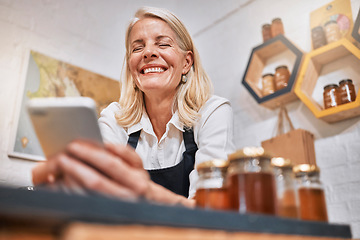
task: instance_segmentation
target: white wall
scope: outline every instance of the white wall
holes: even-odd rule
[[[311,50],[309,19],[310,12],[326,4],[330,0],[304,0],[300,1],[290,0],[276,0],[272,1],[260,0],[228,0],[224,1],[212,0],[191,1],[187,0],[168,1],[164,0],[143,1],[109,0],[104,1],[86,0],[0,0],[0,138],[0,184],[18,187],[31,184],[29,171],[35,162],[8,158],[7,153],[16,123],[14,119],[22,92],[25,55],[31,49],[118,80],[124,53],[124,31],[128,20],[139,6],[148,5],[167,8],[177,14],[184,22],[193,36],[204,65],[215,85],[215,93],[231,100],[235,116],[235,143],[238,148],[251,145],[260,145],[261,141],[271,137],[275,125],[277,112],[260,107],[241,84],[242,79],[251,49],[262,43],[260,26],[275,17],[281,17],[284,23],[286,36],[301,49],[306,52]],[[360,155],[360,117],[332,124],[327,123],[315,118],[307,107],[300,101],[296,101],[286,106],[296,128],[307,129],[316,135],[315,145],[317,161],[322,173],[322,180],[326,186],[326,194],[330,221],[334,223],[347,223],[351,224],[354,237],[360,237]],[[359,0],[351,0],[354,19],[360,6]]]
[[[216,94],[230,98],[235,112],[235,141],[238,148],[251,145],[260,145],[261,141],[271,137],[275,128],[277,112],[259,106],[247,91],[240,83],[242,79],[252,48],[262,43],[261,25],[276,17],[282,18],[285,30],[285,35],[297,46],[305,52],[311,51],[310,22],[309,13],[331,1],[326,0],[316,1],[307,0],[297,1],[282,0],[272,1],[256,0],[240,8],[197,36],[196,40],[204,65],[213,80]],[[354,237],[360,237],[360,177],[359,173],[360,167],[360,117],[332,124],[327,123],[314,117],[308,108],[300,100],[286,106],[296,128],[302,128],[311,131],[316,137],[315,147],[317,162],[321,170],[321,178],[326,187],[326,197],[330,222],[343,223],[351,223]],[[355,20],[359,8],[360,1],[351,1],[353,16]]]

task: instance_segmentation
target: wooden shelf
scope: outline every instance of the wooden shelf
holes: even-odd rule
[[[321,73],[322,68],[326,65],[336,60],[353,55],[360,61],[360,50],[356,47],[347,39],[344,38],[340,40],[319,48],[307,54],[304,59],[304,62],[302,66],[295,86],[295,93],[301,100],[313,113],[316,117],[330,123],[336,122],[360,115],[360,101],[359,92],[357,93],[357,97],[355,101],[350,103],[344,104],[336,107],[325,109],[312,97],[313,92]],[[337,79],[338,81],[342,79]]]
[[[354,23],[354,25],[352,33],[352,37],[359,43],[360,43],[360,8],[358,14]]]
[[[294,92],[294,85],[302,59],[303,53],[292,43],[288,39],[282,35],[279,35],[252,49],[248,64],[241,83],[246,87],[249,92],[259,104],[270,109],[274,109],[283,104],[296,100],[297,96]],[[295,59],[292,66],[288,66],[292,71],[287,87],[265,96],[263,96],[261,89],[258,85],[268,60],[288,50],[294,55]]]
[[[26,230],[31,231],[38,236],[31,239],[60,239],[58,238],[39,238],[41,234],[58,233],[71,223],[80,222],[88,224],[112,225],[116,228],[105,228],[100,225],[98,235],[90,234],[95,239],[202,239],[192,234],[184,237],[185,232],[194,232],[198,231],[204,234],[209,231],[219,231],[204,239],[220,239],[214,237],[216,233],[226,234],[224,239],[336,239],[352,238],[351,230],[349,225],[328,223],[317,221],[306,221],[259,214],[243,214],[233,211],[206,210],[197,208],[191,209],[179,206],[170,206],[155,204],[143,201],[124,201],[93,194],[86,196],[72,195],[38,189],[34,191],[29,191],[0,186],[0,212],[1,226],[6,232],[0,232],[0,236],[9,233],[17,234]],[[143,231],[138,231],[148,233],[137,238],[120,234],[113,238],[104,232],[107,229],[111,232],[123,232],[120,228],[130,230],[129,225],[142,226]],[[178,238],[161,237],[157,235],[160,231],[159,227],[165,231],[171,230],[171,235]],[[63,239],[87,239],[76,237],[71,233],[71,237]],[[244,238],[242,237],[255,234],[258,238]],[[89,227],[94,230],[94,225],[88,225],[84,231],[88,232]],[[10,236],[5,235],[5,239],[15,239]],[[173,227],[181,231],[172,232]],[[232,234],[236,234],[240,237],[233,238]],[[140,230],[135,226],[135,232]],[[15,231],[8,231],[11,227]],[[154,232],[150,231],[155,228]],[[270,238],[263,237],[270,236]]]

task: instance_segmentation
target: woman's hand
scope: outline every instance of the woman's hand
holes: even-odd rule
[[[141,159],[131,147],[120,145],[107,144],[104,148],[81,141],[75,141],[67,146],[66,154],[59,154],[55,159],[63,176],[68,181],[64,181],[68,188],[78,188],[81,186],[86,189],[112,196],[128,199],[134,199],[140,196],[145,196],[149,190],[151,181],[148,173],[143,169]]]
[[[141,159],[134,149],[128,146],[110,144],[106,144],[104,148],[82,141],[75,141],[68,145],[66,152],[57,155],[47,161],[48,166],[45,167],[46,171],[56,166],[57,170],[56,176],[61,176],[61,183],[74,192],[78,192],[82,189],[86,189],[107,195],[130,200],[142,197],[154,202],[169,204],[173,205],[180,204],[191,207],[194,206],[194,201],[178,195],[151,181],[150,177],[147,171],[143,169],[143,165]],[[54,172],[48,172],[54,175]]]
[[[57,164],[55,161],[48,161],[37,164],[32,170],[32,180],[34,185],[46,184],[53,183],[57,177],[58,179],[60,175],[60,173]]]

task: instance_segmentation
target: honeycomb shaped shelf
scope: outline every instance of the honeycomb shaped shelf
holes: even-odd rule
[[[352,33],[352,37],[358,42],[360,43],[360,8],[359,11],[355,21]]]
[[[271,109],[275,109],[281,105],[298,99],[294,91],[294,84],[296,80],[299,68],[301,64],[303,53],[292,43],[288,39],[282,35],[279,35],[252,49],[248,64],[242,80],[242,83],[256,101],[263,106]],[[263,74],[263,71],[270,59],[280,55],[287,50],[289,50],[294,59],[289,67],[291,74],[289,79],[288,86],[273,93],[265,96],[262,93],[261,87],[259,87],[259,83]]]
[[[336,122],[360,115],[360,101],[359,90],[357,93],[356,101],[326,109],[314,99],[313,92],[316,86],[322,70],[324,66],[338,60],[340,60],[348,56],[354,56],[356,60],[356,65],[360,67],[360,50],[347,39],[344,38],[340,40],[314,50],[305,56],[295,87],[295,93],[300,99],[312,112],[316,117],[330,123]],[[357,81],[357,85],[360,84],[358,79],[352,79]]]

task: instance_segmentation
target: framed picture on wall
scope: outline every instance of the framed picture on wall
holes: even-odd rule
[[[84,69],[56,59],[35,51],[27,51],[23,72],[24,72],[22,88],[20,90],[18,102],[14,118],[14,123],[8,156],[18,158],[32,160],[45,160],[41,147],[34,130],[26,109],[27,102],[33,98],[60,97],[68,97],[80,96],[89,97],[95,100],[98,114],[109,104],[114,101],[118,101],[120,93],[120,85],[118,81],[109,78]]]

